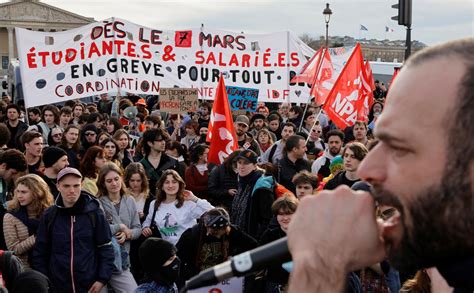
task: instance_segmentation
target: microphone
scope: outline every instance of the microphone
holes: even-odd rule
[[[233,257],[227,261],[205,270],[189,280],[181,292],[185,292],[187,290],[213,285],[223,280],[236,276],[236,277],[245,275],[249,273],[257,271],[272,265],[287,262],[291,260],[291,255],[289,251],[286,237],[280,239],[246,252],[240,254]]]

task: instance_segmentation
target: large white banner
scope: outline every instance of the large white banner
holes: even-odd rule
[[[213,99],[220,74],[224,75],[226,85],[259,89],[259,101],[270,102],[291,102],[304,103],[308,100],[309,89],[308,85],[297,85],[289,83],[293,75],[297,74],[306,61],[305,57],[310,57],[315,52],[290,32],[282,32],[259,35],[246,34],[203,28],[178,31],[168,31],[144,27],[121,19],[113,18],[107,20],[90,24],[79,28],[61,32],[40,32],[17,28],[16,34],[25,102],[28,107],[46,104],[111,92],[157,95],[162,87],[197,88],[201,99]]]

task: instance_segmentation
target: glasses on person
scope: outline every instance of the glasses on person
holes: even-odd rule
[[[396,210],[395,208],[390,208],[381,212],[380,217],[381,218],[385,221],[389,219],[395,214]]]
[[[85,135],[88,136],[94,136],[97,134],[93,132],[86,132]]]
[[[321,130],[312,129],[312,132],[321,133]]]
[[[51,135],[54,137],[62,137],[62,133],[58,133],[56,134]]]

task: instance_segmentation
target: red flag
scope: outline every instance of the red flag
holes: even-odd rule
[[[400,70],[400,67],[396,67],[395,69],[394,67],[394,72],[392,77],[390,83],[389,87],[391,87],[396,77]]]
[[[217,89],[209,124],[208,131],[207,141],[210,142],[210,147],[208,157],[208,162],[218,164],[222,164],[225,158],[238,148],[237,138],[235,132],[230,106],[223,78],[221,74]]]
[[[320,66],[319,67],[318,74],[314,76],[312,83],[311,81],[312,86],[311,88],[310,95],[315,98],[316,105],[323,105],[327,98],[329,93],[334,85],[335,81],[334,67],[333,67],[329,52],[329,51],[325,49],[323,55]]]
[[[308,61],[303,67],[300,73],[291,79],[291,83],[295,83],[304,82],[310,84],[312,83],[318,69],[318,67],[320,60],[321,53],[323,49],[321,47]]]
[[[371,68],[369,61],[367,60],[365,63],[366,74],[367,76],[367,81],[371,88],[372,92],[372,97],[373,95],[373,91],[374,91],[376,87],[375,86],[372,69]]]
[[[353,52],[349,58],[346,64],[329,94],[326,102],[323,107],[329,117],[340,129],[344,129],[348,126],[352,125],[359,120],[367,120],[368,111],[371,103],[370,98],[371,87],[367,81],[368,80],[361,50],[360,44],[357,44]]]

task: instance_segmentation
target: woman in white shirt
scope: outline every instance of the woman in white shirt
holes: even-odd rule
[[[185,190],[185,182],[175,170],[165,170],[157,184],[156,199],[151,203],[147,218],[143,224],[142,234],[147,238],[153,234],[151,227],[155,226],[158,230],[162,238],[174,244],[176,244],[184,231],[197,223],[197,219],[203,214],[214,207],[206,200],[200,199],[194,195],[191,191]]]

